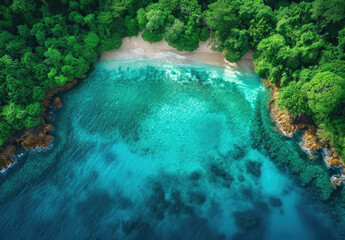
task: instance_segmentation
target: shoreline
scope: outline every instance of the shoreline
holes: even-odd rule
[[[127,37],[122,40],[122,44],[120,48],[112,51],[102,52],[99,60],[144,59],[156,59],[164,61],[171,60],[186,64],[193,62],[199,62],[227,68],[233,68],[249,70],[255,72],[253,61],[253,55],[254,51],[250,50],[242,57],[240,61],[236,63],[232,63],[226,60],[223,53],[217,52],[211,49],[209,41],[199,43],[199,48],[192,52],[183,51],[181,52],[172,47],[164,40],[157,42],[150,43],[143,40],[140,32],[139,35],[134,37]],[[272,96],[268,106],[271,116],[272,122],[275,123],[276,130],[287,137],[291,138],[296,131],[300,130],[304,131],[300,147],[311,159],[315,151],[329,148],[329,154],[331,157],[325,157],[324,161],[326,166],[332,165],[331,162],[345,166],[343,162],[330,144],[322,141],[317,137],[316,132],[317,127],[310,118],[304,116],[297,118],[292,117],[288,110],[280,110],[275,101],[278,96],[278,87],[267,80],[263,80],[268,88],[272,86]],[[172,55],[167,54],[177,54],[179,57]]]
[[[142,39],[140,32],[138,36],[122,38],[122,46],[118,49],[102,52],[97,61],[110,60],[152,59],[163,61],[171,61],[183,64],[198,62],[228,68],[246,70],[255,72],[253,62],[253,55],[254,51],[250,50],[236,63],[232,63],[226,60],[223,53],[212,50],[209,41],[199,43],[199,48],[192,52],[179,51],[171,46],[164,40],[157,42],[150,43]],[[22,149],[27,150],[34,149],[38,147],[47,147],[53,138],[45,133],[53,129],[52,125],[45,123],[49,119],[48,106],[61,107],[61,99],[53,98],[59,91],[69,89],[77,83],[77,79],[64,85],[46,92],[45,98],[42,104],[44,108],[41,124],[29,129],[23,129],[15,133],[0,149],[0,170],[5,171],[14,163],[16,152]],[[321,148],[325,149],[328,143],[320,143],[315,133],[316,127],[314,123],[302,122],[297,119],[293,118],[287,110],[280,110],[275,102],[278,94],[278,87],[267,80],[263,79],[261,80],[266,83],[266,88],[272,88],[271,99],[268,105],[272,121],[276,126],[276,130],[288,137],[292,137],[295,131],[305,129],[303,137],[304,144],[300,146],[302,150],[305,148],[312,152]],[[329,153],[332,157],[329,161],[325,160],[326,167],[331,160],[338,160],[337,154],[333,150]],[[336,157],[333,157],[334,153]]]
[[[309,160],[312,160],[314,158],[317,151],[321,151],[322,155],[323,161],[328,170],[334,168],[338,170],[340,166],[345,167],[345,164],[341,157],[337,154],[333,146],[328,142],[322,141],[317,135],[317,130],[318,126],[314,123],[310,117],[302,115],[297,117],[293,117],[287,109],[280,110],[276,102],[279,92],[279,88],[266,79],[262,81],[266,84],[266,88],[271,89],[271,98],[267,106],[270,112],[270,116],[272,121],[275,125],[275,129],[281,134],[289,138],[293,137],[296,131],[303,131],[302,141],[299,143],[301,150],[305,152],[308,156]],[[341,186],[343,182],[342,176],[343,172],[332,176],[330,180],[334,188]]]
[[[192,52],[184,51],[179,51],[169,45],[164,39],[158,42],[149,43],[141,38],[142,32],[136,36],[123,38],[121,48],[104,52],[99,55],[98,61],[109,60],[151,59],[169,62],[174,62],[182,64],[187,64],[197,62],[227,68],[245,70],[254,72],[253,57],[254,51],[250,50],[236,63],[232,63],[226,60],[223,53],[217,52],[211,49],[209,41],[199,43],[199,47]],[[32,128],[19,130],[10,137],[0,148],[0,172],[6,173],[16,161],[16,153],[35,149],[38,147],[47,148],[53,138],[46,133],[53,129],[52,125],[46,123],[49,118],[49,106],[53,106],[57,108],[61,107],[61,99],[53,98],[59,91],[68,89],[74,86],[77,82],[76,78],[74,81],[69,82],[62,86],[47,91],[44,99],[42,105],[44,109],[40,124]]]
[[[223,53],[217,52],[211,49],[209,41],[199,43],[199,47],[192,52],[184,51],[179,51],[171,46],[164,40],[157,42],[150,43],[142,39],[141,34],[143,33],[139,33],[138,36],[130,37],[126,37],[122,39],[122,43],[121,48],[109,51],[102,52],[99,58],[99,61],[106,60],[141,59],[155,59],[164,61],[171,60],[182,64],[186,64],[194,62],[199,62],[212,65],[229,68],[245,69],[254,72],[253,57],[254,51],[250,50],[236,63],[232,63],[226,60]]]

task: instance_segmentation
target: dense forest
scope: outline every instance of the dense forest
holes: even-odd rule
[[[281,108],[289,110],[293,116],[304,115],[308,116],[319,126],[317,134],[322,139],[330,142],[345,160],[345,0],[308,0],[304,1],[280,0],[103,0],[58,1],[48,0],[3,0],[0,6],[0,94],[0,146],[18,130],[35,126],[40,124],[43,111],[42,104],[46,91],[76,79],[84,78],[92,63],[96,61],[100,52],[120,48],[122,37],[138,35],[138,31],[143,31],[142,38],[150,42],[165,40],[172,46],[178,50],[192,51],[198,48],[200,42],[209,39],[213,49],[223,53],[228,61],[236,62],[250,49],[255,50],[254,63],[256,72],[280,87],[278,104]]]

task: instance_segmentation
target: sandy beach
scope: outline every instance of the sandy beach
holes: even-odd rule
[[[142,39],[141,34],[137,36],[135,37],[127,37],[122,40],[122,46],[118,49],[110,51],[104,52],[100,55],[100,60],[132,59],[143,59],[147,58],[168,61],[172,61],[182,63],[200,62],[218,66],[235,68],[246,69],[254,71],[253,60],[253,51],[249,50],[238,63],[233,63],[226,61],[223,54],[212,50],[208,42],[200,42],[198,49],[192,52],[183,51],[181,52],[170,46],[168,44],[165,40],[158,42],[150,43]]]

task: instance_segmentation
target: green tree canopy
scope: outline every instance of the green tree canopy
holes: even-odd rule
[[[315,75],[310,82],[304,84],[302,88],[302,92],[306,94],[307,100],[308,105],[312,112],[318,116],[324,117],[324,115],[328,115],[334,109],[335,109],[342,99],[344,98],[345,80],[331,72],[322,72]]]

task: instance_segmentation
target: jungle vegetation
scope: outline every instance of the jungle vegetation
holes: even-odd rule
[[[138,31],[143,31],[142,38],[150,42],[165,40],[172,46],[178,50],[192,51],[198,48],[200,41],[210,40],[213,49],[222,52],[229,61],[236,62],[250,49],[255,50],[254,59],[255,69],[257,73],[280,86],[278,104],[282,108],[286,108],[295,116],[302,114],[309,116],[319,127],[318,133],[319,137],[330,142],[345,160],[345,0],[172,0],[82,0],[78,1],[58,0],[3,0],[0,6],[0,146],[18,130],[35,126],[40,124],[43,110],[42,104],[46,91],[70,81],[84,77],[101,52],[119,48],[123,37],[138,35]]]

